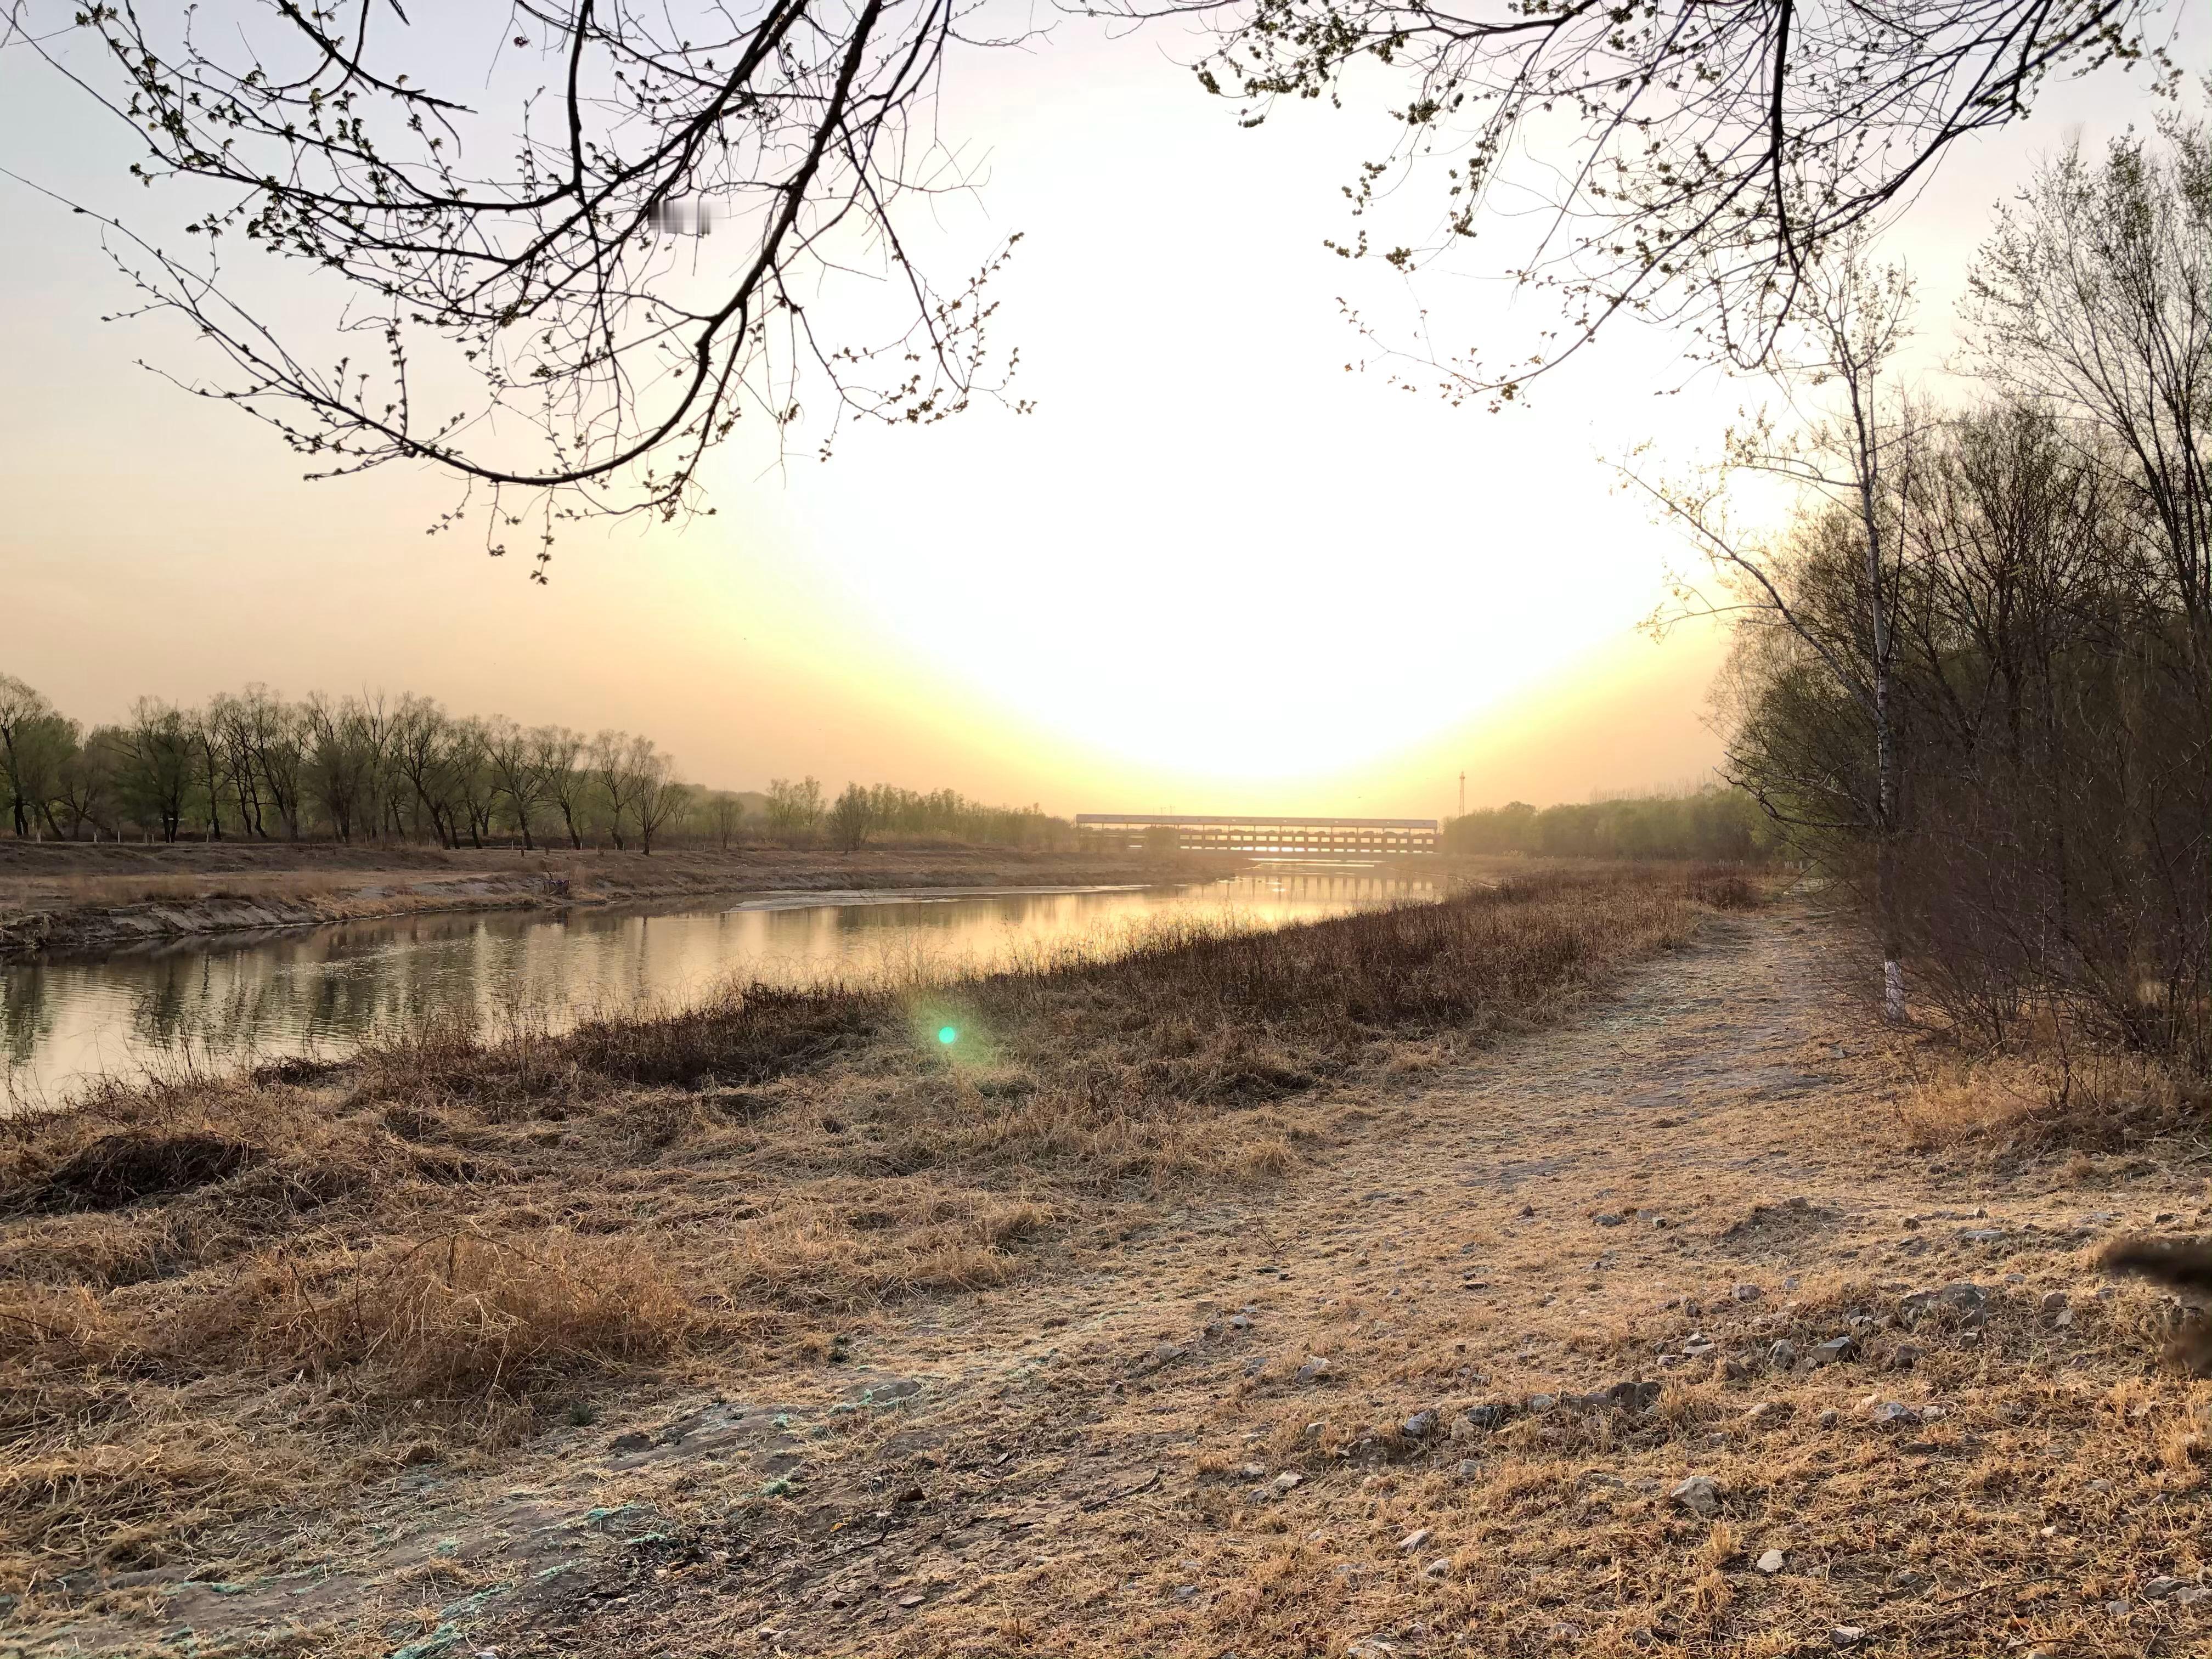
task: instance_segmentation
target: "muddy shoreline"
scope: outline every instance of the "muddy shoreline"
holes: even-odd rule
[[[83,955],[208,935],[283,930],[424,913],[585,908],[687,897],[785,897],[892,889],[1026,888],[1149,884],[1226,873],[1242,860],[1118,858],[961,847],[872,848],[855,853],[763,848],[642,853],[598,850],[440,849],[215,844],[149,847],[0,843],[0,960],[35,955]]]

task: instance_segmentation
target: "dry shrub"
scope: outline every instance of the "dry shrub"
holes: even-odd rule
[[[726,1293],[738,1302],[843,1314],[916,1291],[980,1289],[1007,1281],[1019,1266],[1008,1247],[1042,1232],[1052,1224],[1054,1212],[1042,1203],[979,1193],[952,1194],[916,1182],[877,1194],[874,1206],[839,1214],[823,1207],[783,1212],[742,1224],[730,1242],[725,1272]]]
[[[367,1375],[378,1391],[405,1396],[486,1395],[517,1391],[534,1381],[588,1364],[635,1363],[662,1358],[683,1346],[702,1322],[668,1266],[640,1241],[587,1238],[557,1231],[532,1238],[527,1246],[458,1232],[402,1246],[389,1244],[365,1251],[334,1250],[307,1266],[271,1254],[256,1261],[234,1287],[193,1310],[176,1341],[177,1350],[319,1375],[348,1370]]]
[[[1765,902],[1774,878],[1765,867],[1735,864],[1704,864],[1692,866],[1685,875],[1684,890],[1689,899],[1720,910],[1741,910],[1759,908]]]
[[[126,1445],[69,1445],[0,1464],[0,1579],[20,1589],[42,1574],[94,1564],[125,1569],[156,1564],[165,1558],[167,1540],[246,1515],[275,1501],[300,1472],[263,1456],[241,1456],[234,1445],[183,1445],[160,1440]],[[33,1548],[9,1547],[19,1540],[35,1540]]]
[[[2029,1053],[1941,1059],[1907,1085],[1898,1097],[1897,1110],[1908,1142],[1916,1151],[1968,1142],[2016,1152],[2110,1151],[2136,1146],[2201,1121],[2206,1098],[2203,1085],[2186,1083],[2169,1065],[2152,1056],[2103,1052],[2056,1056],[2048,1048]]]
[[[259,1147],[218,1134],[191,1132],[164,1135],[125,1132],[103,1136],[77,1152],[52,1172],[37,1200],[40,1207],[57,1209],[110,1209],[220,1181],[261,1161],[266,1155]]]

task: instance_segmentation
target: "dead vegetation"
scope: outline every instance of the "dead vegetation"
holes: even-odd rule
[[[1516,880],[1434,906],[1381,911],[1262,935],[1179,927],[1113,960],[1066,959],[947,985],[741,991],[690,1012],[487,1042],[434,1030],[347,1065],[96,1092],[69,1114],[0,1123],[0,1580],[15,1590],[74,1568],[154,1565],[216,1525],[331,1494],[411,1461],[479,1455],[559,1411],[712,1353],[720,1366],[822,1342],[821,1326],[910,1292],[1001,1283],[1060,1242],[1194,1180],[1272,1181],[1300,1163],[1322,1121],[1315,1087],[1384,1064],[1402,1049],[1461,1046],[1556,1016],[1620,962],[1686,936],[1680,878],[1603,871]]]
[[[2176,1140],[2201,1139],[2212,1100],[2206,1079],[2191,1078],[2172,1060],[2142,1054],[2084,1047],[2049,1034],[2027,1034],[1993,1050],[1960,1044],[1950,1030],[1940,1029],[1896,1048],[1896,1062],[1905,1080],[1896,1096],[1896,1111],[1907,1146],[1917,1152],[1948,1148],[2005,1159],[2122,1154]]]

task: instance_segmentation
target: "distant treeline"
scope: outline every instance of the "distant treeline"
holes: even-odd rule
[[[817,779],[775,780],[764,795],[702,788],[680,781],[673,760],[646,736],[449,714],[435,700],[416,695],[287,700],[258,685],[191,708],[142,697],[122,723],[85,727],[21,680],[0,672],[0,831],[22,839],[406,842],[450,847],[511,843],[653,848],[672,842],[726,848],[746,837],[799,845],[825,838],[852,849],[872,838],[939,839],[1028,848],[1072,846],[1073,827],[1037,810],[986,806],[952,793],[851,785],[832,802]]]
[[[1691,860],[1705,861],[1752,861],[1769,856],[1775,848],[1771,824],[1752,798],[1741,790],[1717,786],[1684,793],[1621,798],[1539,808],[1519,801],[1445,820],[1444,850],[1455,854],[1520,854],[1632,860]]]

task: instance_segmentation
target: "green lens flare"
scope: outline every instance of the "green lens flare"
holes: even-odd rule
[[[954,1026],[948,1025],[939,1028],[937,1035],[939,1044],[951,1045],[956,1042],[958,1037],[958,1031]]]

